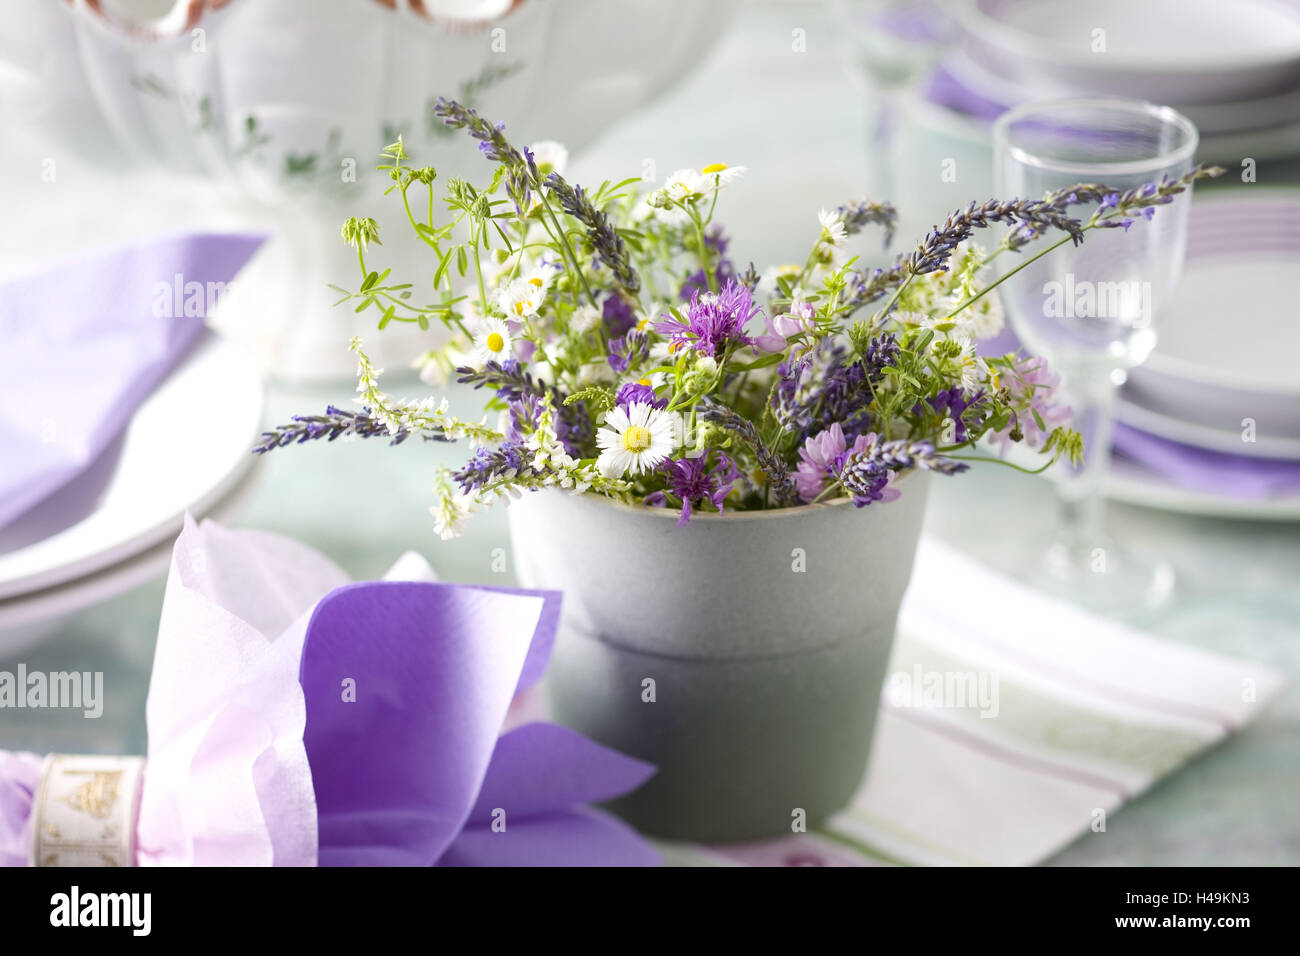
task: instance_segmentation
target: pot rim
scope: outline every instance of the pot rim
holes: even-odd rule
[[[693,512],[689,522],[704,520],[708,522],[727,521],[732,523],[742,520],[772,519],[816,512],[852,504],[852,498],[841,497],[826,502],[808,503],[780,508],[724,512]],[[548,488],[543,491],[556,491],[572,497],[595,501],[607,506],[635,513],[676,521],[680,520],[680,511],[674,509],[630,504],[608,496],[587,492],[576,495],[558,488]],[[920,469],[910,469],[901,474],[897,480],[898,484],[917,473]]]

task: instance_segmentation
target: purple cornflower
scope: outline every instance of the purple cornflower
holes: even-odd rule
[[[633,365],[642,363],[649,354],[648,340],[643,332],[633,329],[621,337],[613,340],[609,343],[609,350],[608,363],[613,370],[618,373],[626,373]]]
[[[668,403],[666,399],[657,399],[653,387],[642,382],[633,382],[622,385],[616,396],[616,405],[625,406],[637,403],[647,404],[660,409],[665,408]]]
[[[746,324],[760,310],[753,302],[751,291],[746,286],[733,279],[726,284],[719,293],[696,293],[686,311],[686,317],[683,321],[666,313],[655,326],[656,330],[671,337],[671,344],[674,349],[686,346],[716,359],[729,345],[746,346],[754,344],[744,331]]]
[[[801,461],[794,475],[795,484],[801,500],[807,503],[813,501],[825,488],[829,481],[838,478],[847,454],[864,450],[867,446],[867,436],[859,436],[849,449],[841,424],[837,422],[815,436],[808,438],[799,450]]]
[[[719,512],[724,511],[724,500],[741,474],[727,455],[719,451],[717,455],[718,460],[710,470],[707,464],[707,455],[666,460],[660,466],[666,477],[669,492],[682,501],[682,510],[678,526],[686,525],[692,515],[692,503],[708,501]],[[647,497],[647,503],[662,507],[667,502],[661,492]]]

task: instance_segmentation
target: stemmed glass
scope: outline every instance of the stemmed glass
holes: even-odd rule
[[[1077,468],[1063,462],[1056,466],[1062,517],[1043,555],[1035,555],[1036,583],[1093,607],[1124,609],[1159,606],[1173,593],[1173,566],[1161,556],[1142,557],[1104,534],[1101,486],[1108,468],[1117,394],[1129,370],[1145,361],[1156,344],[1159,318],[1182,276],[1190,199],[1186,193],[1131,228],[1093,229],[1080,247],[1065,246],[1007,275],[1020,264],[1012,255],[994,260],[1007,278],[1000,288],[1013,328],[1029,352],[1043,356],[1062,377],[1063,392],[1073,408],[1074,426],[1085,438],[1086,462]],[[1078,183],[1098,183],[1121,191],[1190,171],[1199,137],[1195,125],[1171,108],[1115,97],[1036,101],[1003,114],[993,127],[997,195],[1031,198]]]

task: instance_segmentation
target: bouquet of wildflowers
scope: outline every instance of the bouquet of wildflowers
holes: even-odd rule
[[[972,202],[885,268],[865,269],[845,249],[851,237],[872,226],[890,240],[896,213],[888,203],[852,202],[821,214],[803,263],[742,271],[728,256],[728,237],[714,219],[721,195],[745,170],[720,163],[674,172],[660,188],[642,189],[634,178],[588,191],[564,179],[565,151],[555,142],[519,149],[493,124],[456,102],[441,100],[435,110],[448,126],[473,136],[496,172],[484,187],[452,178],[438,202],[434,168],[412,166],[400,140],[384,151],[386,171],[412,230],[435,260],[430,303],[366,261],[380,231],[374,219],[348,219],[342,237],[357,249],[361,283],[339,300],[379,314],[379,330],[394,322],[441,323],[454,331],[450,343],[417,359],[425,382],[455,380],[487,391],[496,423],[464,421],[449,414],[446,399],[397,400],[385,394],[359,339],[358,412],[330,408],[265,433],[257,451],[340,435],[467,442],[474,450],[461,469],[440,471],[432,513],[443,537],[456,535],[468,516],[499,498],[550,486],[679,510],[683,524],[696,512],[782,508],[846,497],[860,507],[898,497],[897,478],[914,468],[950,475],[967,468],[981,439],[1038,449],[1046,467],[1063,455],[1077,462],[1083,448],[1055,394],[1057,378],[1038,357],[980,355],[976,342],[997,334],[1004,321],[988,265],[995,256],[1021,255],[1026,263],[1097,228],[1127,228],[1213,169],[1123,192],[1083,183],[1036,200]],[[970,241],[975,229],[1006,227],[989,252]],[[1094,205],[1087,220],[1070,216],[1072,205]],[[1025,248],[1053,233],[1060,234],[1031,256]]]

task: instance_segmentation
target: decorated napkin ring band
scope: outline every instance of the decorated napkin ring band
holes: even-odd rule
[[[144,757],[51,754],[45,758],[33,808],[30,864],[38,866],[66,866],[99,867],[134,866],[136,858],[136,828],[145,762]]]

